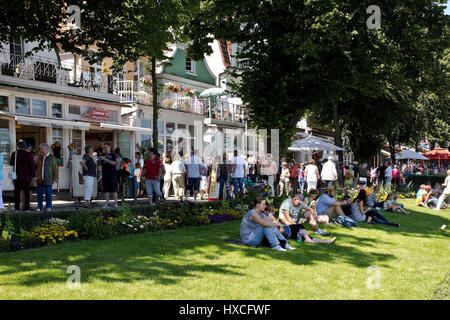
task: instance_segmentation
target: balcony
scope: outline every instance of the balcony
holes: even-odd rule
[[[247,109],[240,105],[228,103],[225,99],[215,98],[201,99],[195,96],[186,95],[184,92],[180,93],[167,92],[162,89],[157,89],[160,91],[158,95],[158,105],[163,109],[176,110],[203,115],[207,118],[205,124],[219,124],[226,125],[227,123],[242,124],[243,127],[248,116]],[[145,104],[151,106],[153,103],[153,97],[151,93],[151,88],[147,89],[143,88],[138,82],[130,80],[124,80],[122,81],[117,81],[117,88],[115,91],[119,95],[121,103],[136,103]]]
[[[24,83],[23,80],[30,80],[48,85],[39,87],[50,89],[56,87],[47,84],[53,84],[57,86],[69,88],[68,93],[76,92],[80,95],[81,90],[108,94],[112,94],[115,86],[112,75],[104,74],[97,68],[88,66],[76,65],[72,62],[62,60],[60,65],[56,59],[35,55],[27,57],[19,55],[12,54],[7,50],[0,50],[0,76],[7,76],[12,77],[11,82]],[[3,77],[5,83],[8,79]],[[88,96],[93,94],[86,94]]]

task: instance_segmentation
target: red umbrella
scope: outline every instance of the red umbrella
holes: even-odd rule
[[[433,150],[422,154],[424,156],[430,159],[431,160],[437,160],[439,161],[450,160],[450,153],[447,149],[441,148],[437,148]]]

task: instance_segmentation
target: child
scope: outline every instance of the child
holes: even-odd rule
[[[405,210],[403,207],[403,205],[397,202],[398,196],[397,194],[390,193],[388,194],[383,206],[383,210],[387,212],[396,212],[400,211],[406,215],[410,215],[410,212]]]
[[[289,197],[289,192],[290,176],[290,172],[288,166],[289,165],[285,162],[283,162],[282,165],[282,171],[281,173],[279,187],[280,185],[280,195],[282,195],[284,191],[287,197],[288,195]]]
[[[142,171],[141,167],[141,163],[139,162],[137,162],[135,166],[134,175],[135,177],[136,175],[137,187],[137,196],[142,195],[142,191],[144,190],[140,190],[140,186],[141,172]]]

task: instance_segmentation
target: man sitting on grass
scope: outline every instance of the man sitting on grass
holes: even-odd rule
[[[315,233],[319,235],[329,235],[329,233],[323,230],[321,230],[317,224],[317,222],[314,218],[314,210],[305,204],[305,199],[303,194],[297,194],[295,197],[286,199],[281,204],[279,212],[279,218],[280,222],[286,225],[291,225],[300,224],[301,226],[301,221],[299,222],[300,217],[299,216],[302,210],[305,210],[304,216],[304,220],[307,220],[311,226],[315,229]]]
[[[342,201],[343,202],[339,201],[334,198],[335,194],[335,190],[333,186],[327,186],[323,195],[318,198],[316,205],[316,210],[318,217],[323,215],[327,215],[331,221],[333,214],[340,216],[346,216],[342,210],[341,206],[346,205],[346,202]],[[336,221],[333,221],[337,224],[340,224]]]

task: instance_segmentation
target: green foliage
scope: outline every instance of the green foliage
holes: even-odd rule
[[[412,187],[417,188],[422,184],[427,184],[425,183],[431,182],[432,187],[433,186],[437,183],[441,183],[440,184],[444,183],[444,181],[446,177],[446,175],[415,175],[411,174],[407,179],[408,184],[411,180],[412,182]]]

